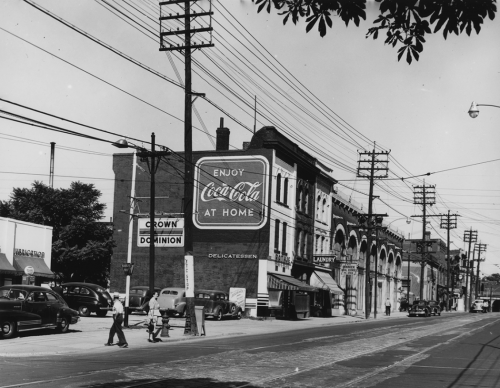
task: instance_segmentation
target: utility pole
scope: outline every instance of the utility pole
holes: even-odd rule
[[[466,263],[466,279],[465,302],[465,308],[468,310],[470,302],[468,295],[469,280],[469,276],[470,264],[473,262],[470,260],[471,248],[471,244],[477,242],[477,231],[473,231],[471,226],[470,231],[464,231],[464,242],[468,242],[468,251]],[[472,276],[471,277],[470,277],[472,282]]]
[[[55,146],[56,142],[50,142],[51,146],[50,166],[49,181],[49,185],[52,189],[53,188],[54,178],[54,164]]]
[[[414,204],[421,204],[423,208],[423,212],[422,219],[423,217],[422,244],[421,248],[422,256],[421,268],[420,287],[420,300],[424,300],[424,271],[426,263],[427,257],[427,244],[425,239],[426,235],[426,209],[427,205],[432,206],[435,202],[435,185],[425,185],[425,179],[423,186],[414,186]],[[414,217],[420,217],[418,216],[411,216]]]
[[[186,299],[187,310],[190,318],[192,335],[198,335],[194,303],[194,279],[189,279],[189,274],[194,274],[193,237],[193,223],[192,219],[193,207],[193,195],[194,167],[192,155],[192,112],[193,96],[204,98],[205,94],[192,92],[191,68],[193,50],[214,46],[211,33],[213,29],[211,25],[212,18],[211,1],[209,1],[210,10],[201,12],[191,12],[191,3],[195,4],[197,0],[172,0],[159,2],[160,8],[160,51],[179,51],[184,53],[185,69],[185,106],[184,125],[185,165],[184,190],[184,201],[183,205],[185,232],[184,252],[185,264]],[[209,17],[208,27],[191,28],[191,22],[197,19]],[[208,32],[207,43],[203,39],[203,34],[200,41],[191,41],[195,34],[202,34]],[[181,13],[176,12],[171,7],[180,7]],[[183,25],[184,29],[179,29],[178,25]]]
[[[480,280],[479,282],[480,276],[480,271],[479,273],[480,267],[480,262],[485,260],[481,258],[481,253],[486,251],[487,245],[488,244],[484,244],[480,243],[479,244],[475,244],[474,250],[478,252],[477,267],[476,281],[475,288],[475,299],[477,299],[479,295],[480,289]]]
[[[369,193],[369,197],[367,221],[368,236],[367,245],[367,251],[365,263],[365,318],[368,319],[370,315],[371,306],[370,289],[370,260],[372,239],[371,235],[373,211],[373,205],[372,207],[373,197],[374,179],[382,179],[388,177],[388,156],[390,151],[384,151],[376,152],[376,145],[374,142],[374,147],[372,152],[366,151],[360,152],[358,151],[360,158],[358,162],[357,177],[367,178],[370,180]],[[375,294],[377,291],[377,279],[375,279]],[[378,255],[377,246],[375,255]],[[377,306],[374,306],[376,311]]]
[[[447,229],[447,289],[450,293],[450,268],[451,264],[450,249],[450,229],[457,229],[457,220],[458,214],[450,214],[450,210],[448,210],[448,213],[444,215],[440,215],[441,219],[440,226],[441,229]]]

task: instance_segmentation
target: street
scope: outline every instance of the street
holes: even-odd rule
[[[234,387],[402,387],[495,387],[499,385],[500,349],[500,314],[475,314],[449,313],[439,317],[409,318],[403,315],[395,317],[330,326],[322,323],[304,329],[269,332],[251,335],[220,336],[213,338],[198,337],[194,340],[154,344],[126,349],[111,349],[103,347],[91,352],[69,354],[14,357],[3,356],[1,360],[1,388],[21,386],[52,387]],[[49,347],[51,339],[61,335],[34,335],[21,338],[23,343],[42,341]],[[242,321],[213,322],[213,328],[217,324],[231,326],[254,324]],[[99,333],[104,342],[105,330]],[[127,330],[126,335],[132,335],[133,330]],[[265,323],[269,328],[274,323]],[[0,343],[1,349],[6,340]]]

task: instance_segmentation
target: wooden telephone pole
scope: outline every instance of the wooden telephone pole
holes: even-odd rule
[[[373,151],[366,151],[360,152],[358,151],[360,158],[358,162],[357,177],[367,178],[370,180],[369,193],[369,199],[367,220],[368,240],[365,264],[365,318],[368,319],[370,315],[371,307],[371,297],[370,292],[371,288],[370,277],[370,265],[371,245],[372,241],[371,234],[371,230],[377,226],[373,226],[372,216],[374,217],[372,204],[373,200],[374,179],[382,179],[388,177],[388,156],[390,151],[386,151],[376,152],[376,144],[374,143]],[[375,288],[374,292],[377,293],[377,279],[374,280]],[[377,305],[374,306],[376,316]],[[377,248],[375,254],[376,258],[378,254]],[[375,267],[375,274],[377,269]],[[376,215],[380,216],[384,215]]]
[[[185,238],[184,247],[187,311],[190,317],[191,335],[198,335],[194,303],[194,279],[190,279],[189,275],[194,273],[193,240],[193,223],[192,219],[193,207],[193,194],[194,168],[192,154],[192,111],[193,97],[205,97],[203,93],[193,93],[191,76],[192,52],[197,49],[213,46],[211,33],[213,29],[211,23],[213,13],[211,9],[211,1],[209,11],[195,12],[191,10],[191,4],[195,4],[197,0],[172,0],[160,2],[160,51],[178,51],[184,53],[185,69],[185,106],[184,125],[185,167],[183,213],[184,211]],[[192,22],[209,17],[208,26],[196,28],[192,28]],[[195,41],[193,35],[208,33],[208,37]]]

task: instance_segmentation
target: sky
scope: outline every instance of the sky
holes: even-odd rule
[[[368,179],[355,178],[360,151],[389,151],[389,179],[376,181],[374,211],[388,214],[385,222],[408,238],[422,238],[421,217],[408,218],[422,214],[422,206],[414,205],[414,186],[435,185],[436,204],[426,209],[429,215],[458,214],[458,227],[450,232],[451,249],[468,249],[463,240],[464,230],[478,230],[478,240],[487,246],[481,273],[500,273],[500,108],[479,106],[480,114],[475,120],[466,114],[473,100],[480,104],[500,105],[500,20],[486,21],[479,35],[451,35],[445,40],[440,32],[427,37],[419,62],[398,62],[396,49],[364,36],[377,15],[374,3],[368,3],[367,20],[358,27],[344,24],[338,17],[323,39],[315,29],[307,34],[303,23],[285,25],[276,13],[257,13],[257,6],[249,0],[219,0],[212,3],[213,46],[193,52],[193,90],[207,97],[195,99],[193,117],[193,150],[214,150],[214,138],[221,116],[231,132],[231,148],[240,149],[244,141],[250,141],[254,126],[254,105],[257,100],[256,128],[271,124],[333,170],[339,192],[367,211]],[[101,201],[106,204],[105,221],[112,217],[114,177],[112,167],[113,141],[123,137],[146,148],[154,131],[157,143],[178,152],[184,150],[184,65],[180,53],[159,51],[158,1],[142,0],[69,2],[61,0],[0,1],[0,200],[8,200],[14,187],[30,187],[35,180],[49,184],[50,142],[55,142],[54,187],[66,188],[75,180],[94,184],[102,193]],[[439,217],[431,217],[427,228],[433,237],[447,241],[446,230],[440,228]],[[33,120],[85,135],[81,137],[35,126]],[[195,7],[205,10],[210,6],[207,0],[200,0]],[[205,26],[210,19],[200,17],[200,26]],[[205,33],[198,37],[207,41],[211,38]]]

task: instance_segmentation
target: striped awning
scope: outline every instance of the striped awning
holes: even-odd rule
[[[0,273],[8,274],[14,276],[18,276],[22,274],[22,272],[17,270],[11,265],[6,256],[4,253],[0,253]]]
[[[268,289],[281,290],[288,290],[307,291],[314,292],[318,291],[318,288],[309,285],[301,281],[290,276],[278,274],[268,274]]]
[[[34,271],[34,276],[46,278],[54,278],[55,276],[54,274],[45,263],[44,259],[34,257],[22,256],[14,256],[14,267],[23,273],[26,267],[29,266],[33,267]]]
[[[314,271],[313,276],[311,276],[311,283],[323,289],[330,290],[331,294],[344,295],[343,291],[339,288],[336,282],[329,273],[318,271]]]

